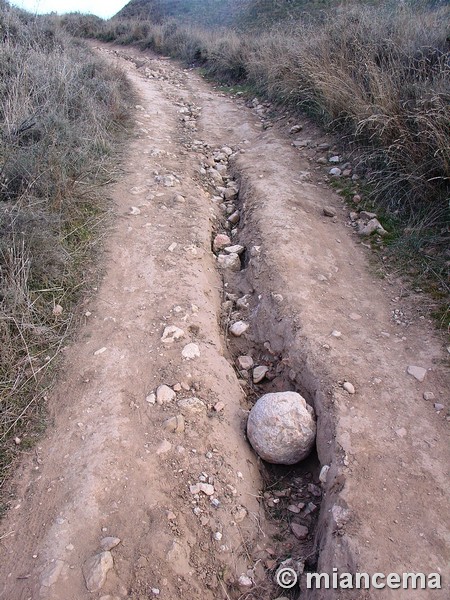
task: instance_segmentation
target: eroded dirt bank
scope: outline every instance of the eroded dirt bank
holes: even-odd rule
[[[141,96],[136,111],[138,126],[123,179],[115,188],[116,224],[107,244],[105,278],[86,309],[86,324],[68,351],[65,372],[50,401],[56,423],[17,476],[17,498],[2,525],[0,578],[4,583],[0,598],[11,600],[105,598],[274,598],[285,593],[273,583],[273,574],[280,561],[290,557],[304,561],[306,569],[379,572],[439,572],[443,577],[443,590],[325,591],[304,593],[309,598],[448,598],[450,543],[448,520],[449,445],[445,409],[438,413],[422,394],[430,391],[447,409],[449,380],[441,341],[394,284],[371,277],[365,250],[346,227],[348,213],[337,196],[323,185],[323,172],[316,172],[313,150],[292,148],[285,120],[264,131],[258,113],[214,91],[193,72],[183,70],[167,60],[129,50],[104,48],[98,51],[127,70]],[[318,458],[301,471],[267,470],[249,449],[244,433],[246,414],[256,396],[277,389],[299,390],[315,407],[318,417]],[[218,271],[211,245],[215,233],[232,233],[232,241],[245,247],[240,270]],[[216,190],[225,184],[209,171],[224,147],[231,151],[222,174],[240,190],[226,207]],[[269,367],[269,377],[253,386],[234,365],[242,353]],[[93,568],[89,560],[103,550],[106,580],[91,593],[85,587]],[[286,510],[292,497],[315,506],[318,520],[304,511],[298,516]],[[290,519],[309,525],[309,539],[299,543],[289,531]],[[407,328],[391,319],[398,304],[412,315]],[[233,337],[228,328],[239,319],[251,325],[243,337]],[[423,384],[405,372],[410,364],[428,368]],[[320,144],[320,134],[305,122],[302,136]],[[324,486],[317,479],[321,465],[331,465]],[[226,225],[232,207],[240,215],[236,225]],[[323,216],[323,205],[336,208],[335,220]],[[104,537],[121,539],[109,552]],[[355,395],[342,389],[344,380],[353,383]],[[158,399],[151,394],[162,384],[176,391],[161,390]]]

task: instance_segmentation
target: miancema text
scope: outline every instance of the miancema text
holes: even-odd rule
[[[306,573],[307,589],[382,589],[386,588],[393,589],[441,589],[441,576],[437,573],[431,573],[427,575],[422,573],[390,573],[386,575],[382,573],[375,573],[371,575],[367,573],[339,573],[337,568],[333,568],[332,573]]]

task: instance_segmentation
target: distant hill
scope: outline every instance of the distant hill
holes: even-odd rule
[[[126,18],[149,18],[156,22],[160,22],[168,18],[172,17],[197,24],[201,26],[221,25],[228,26],[235,22],[241,12],[247,8],[247,5],[253,0],[132,0],[115,16]]]

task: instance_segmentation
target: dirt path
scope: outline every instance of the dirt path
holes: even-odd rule
[[[400,295],[396,282],[384,282],[371,275],[365,250],[347,225],[348,213],[338,196],[323,185],[323,170],[316,171],[316,145],[326,140],[305,121],[302,136],[315,142],[302,151],[292,147],[286,120],[262,130],[259,113],[214,91],[194,73],[163,59],[126,50],[100,49],[101,54],[126,68],[141,98],[135,112],[138,125],[122,181],[114,187],[117,219],[106,247],[106,275],[87,309],[86,324],[68,351],[65,371],[50,400],[55,424],[16,477],[17,497],[0,531],[2,600],[49,600],[181,598],[270,599],[286,594],[273,583],[273,573],[284,558],[304,561],[306,570],[441,573],[442,590],[309,591],[308,598],[448,598],[450,577],[448,401],[449,379],[443,344],[411,299]],[[315,406],[318,417],[318,456],[296,469],[266,469],[251,451],[244,434],[246,414],[256,396],[282,389],[298,390]],[[215,234],[234,231],[232,241],[245,247],[240,267],[220,273],[210,244]],[[269,368],[269,376],[255,387],[233,366],[240,353]],[[308,539],[299,542],[289,531],[290,520],[308,526]],[[251,325],[243,337],[233,338],[228,327],[239,319]],[[405,371],[410,364],[428,369],[422,384]],[[239,212],[239,224],[226,230],[225,213]],[[394,322],[391,311],[411,315],[407,326]],[[321,465],[331,465],[325,484],[317,480]],[[423,392],[432,392],[443,411],[423,399]],[[335,207],[337,218],[323,217],[323,206]],[[357,393],[349,394],[341,385],[351,381]],[[299,516],[286,507],[303,503]]]

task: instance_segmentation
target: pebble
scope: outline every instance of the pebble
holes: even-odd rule
[[[227,187],[223,193],[225,201],[226,200],[233,200],[237,197],[238,193],[238,191],[237,189],[233,187],[229,187],[228,189]]]
[[[221,541],[223,537],[223,534],[219,531],[218,531],[214,533],[214,539],[217,541]]]
[[[350,319],[356,321],[361,319],[362,318],[361,315],[360,315],[356,313],[350,313],[349,316]]]
[[[226,405],[222,402],[218,402],[214,405],[214,409],[216,412],[220,412],[224,410],[225,406]]]
[[[165,454],[171,450],[172,448],[172,444],[166,440],[163,440],[158,446],[156,450],[156,454],[159,455]]]
[[[190,414],[199,414],[205,411],[206,407],[203,401],[196,397],[191,397],[189,398],[182,399],[178,401],[178,406],[181,410]]]
[[[236,224],[238,223],[240,219],[240,215],[238,211],[233,212],[228,219],[228,222],[232,224]]]
[[[223,249],[231,244],[231,240],[229,236],[225,234],[218,234],[214,239],[213,244],[213,248],[215,252],[219,251]]]
[[[359,194],[355,194],[353,197],[353,201],[355,204],[359,204],[357,203],[361,202],[362,198]]]
[[[326,483],[328,474],[330,467],[329,465],[323,465],[323,467],[321,469],[319,476],[319,481],[323,484],[325,484]]]
[[[253,375],[252,373],[253,378],[253,382],[256,384],[262,381],[265,377],[269,369],[267,366],[258,366],[253,369]]]
[[[415,378],[417,381],[422,382],[424,381],[427,371],[425,368],[417,366],[411,365],[407,367],[407,373]]]
[[[229,254],[235,253],[239,255],[243,253],[245,249],[245,247],[241,245],[235,245],[225,248],[225,252]]]
[[[299,124],[295,125],[290,128],[290,134],[295,134],[300,132],[303,128],[303,126]]]
[[[330,175],[337,177],[341,176],[342,172],[340,168],[336,167],[333,168],[329,170],[329,172]]]
[[[217,263],[219,267],[223,269],[228,270],[235,272],[239,272],[241,269],[241,262],[238,253],[233,253],[231,254],[220,254],[217,258]]]
[[[94,356],[97,356],[105,352],[108,349],[105,347],[103,347],[94,352]]]
[[[355,394],[355,390],[354,385],[347,381],[343,383],[343,389],[347,391],[348,393],[352,395]]]
[[[176,393],[169,386],[165,385],[160,385],[156,391],[156,400],[157,404],[162,405],[166,404],[172,401],[176,398]]]
[[[230,326],[230,331],[235,337],[239,337],[243,335],[249,328],[249,324],[243,321],[238,321],[234,323]]]
[[[147,403],[151,404],[155,404],[156,402],[156,394],[154,393],[150,393],[145,399]]]
[[[384,229],[380,223],[376,218],[372,218],[367,224],[358,231],[359,235],[364,236],[369,236],[376,231],[379,235],[386,235],[388,232]]]
[[[337,330],[333,330],[331,333],[331,337],[332,336],[336,338],[340,338],[342,335],[342,333],[341,332]]]
[[[88,591],[92,593],[99,591],[103,586],[105,584],[108,571],[114,567],[113,558],[111,552],[107,551],[104,551],[92,557],[85,562],[83,566],[83,573]]]
[[[215,491],[214,486],[210,484],[200,482],[198,483],[190,486],[190,493],[194,495],[196,495],[200,493],[201,492],[208,496],[210,496],[214,495]]]
[[[180,339],[184,337],[185,333],[182,329],[175,326],[167,326],[164,330],[161,340],[164,343],[172,343],[176,340]]]
[[[251,578],[246,575],[243,574],[239,577],[238,582],[240,587],[245,588],[249,588],[253,586],[253,582]]]
[[[182,351],[182,357],[186,359],[186,360],[190,360],[195,358],[200,357],[200,350],[197,344],[194,343],[190,343],[185,346]]]
[[[323,214],[328,217],[335,217],[337,214],[337,212],[335,208],[329,206],[325,206],[324,208],[323,206]]]
[[[63,308],[61,305],[57,304],[58,305],[55,305],[52,312],[54,316],[60,316],[63,312]]]
[[[335,155],[329,158],[329,160],[330,163],[336,163],[334,164],[341,162],[341,158],[337,155]]]
[[[440,411],[444,409],[445,408],[443,404],[439,403],[436,403],[435,402],[434,407],[436,411]]]
[[[254,364],[253,358],[251,356],[245,355],[243,356],[239,356],[237,360],[238,365],[240,369],[247,370],[248,370],[252,368]]]
[[[233,518],[236,523],[241,523],[247,516],[248,512],[246,508],[242,506],[238,506],[233,512]]]
[[[138,207],[131,206],[129,210],[129,214],[134,216],[139,215],[142,213]]]
[[[298,540],[305,540],[309,533],[309,531],[307,527],[296,523],[291,523],[291,528],[292,532]]]
[[[433,392],[424,392],[423,395],[424,400],[429,401],[433,401],[435,398],[435,396]]]
[[[317,159],[317,163],[320,164],[324,165],[328,164],[328,162],[326,158],[327,157],[321,157]]]
[[[116,546],[120,544],[121,540],[120,538],[111,536],[107,536],[102,539],[100,543],[101,548],[105,551],[109,551],[116,547]]]
[[[41,578],[41,582],[42,586],[47,587],[51,587],[56,583],[60,576],[65,564],[63,560],[56,560],[55,562],[50,564],[50,565],[44,572]]]
[[[407,432],[407,431],[404,427],[397,429],[396,432],[397,436],[402,438],[406,436]]]
[[[300,509],[295,505],[289,505],[287,508],[288,511],[293,513],[296,514],[300,513]]]
[[[163,429],[170,432],[175,433],[180,433],[184,432],[185,428],[185,420],[182,414],[166,419],[163,423]]]

